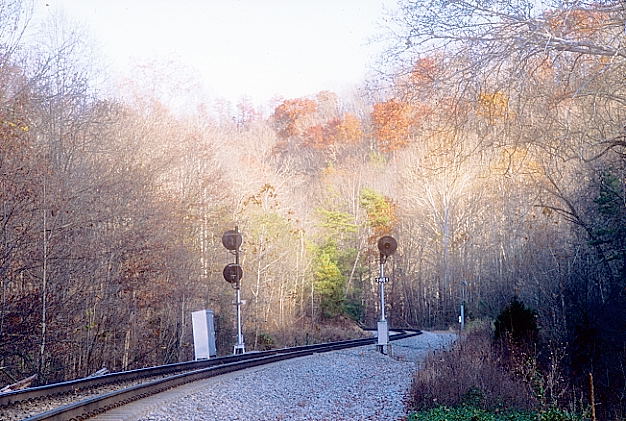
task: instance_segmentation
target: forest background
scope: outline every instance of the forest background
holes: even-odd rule
[[[626,369],[626,9],[623,1],[575,2],[556,1],[537,8],[533,1],[515,0],[485,2],[468,0],[401,1],[399,13],[390,21],[389,47],[381,61],[381,76],[346,98],[327,91],[310,97],[277,100],[266,115],[244,100],[237,104],[205,104],[192,113],[178,114],[148,87],[167,84],[157,69],[147,69],[145,84],[126,84],[124,100],[109,98],[94,90],[81,41],[70,28],[51,26],[44,43],[28,47],[20,40],[29,16],[20,1],[2,0],[0,10],[0,383],[9,383],[35,373],[41,383],[84,376],[104,366],[115,371],[193,358],[190,312],[209,307],[217,316],[219,352],[230,352],[234,335],[233,290],[222,278],[222,268],[233,259],[220,243],[222,233],[237,226],[244,234],[242,253],[245,339],[250,350],[332,338],[351,321],[372,327],[379,313],[376,280],[378,265],[375,243],[380,235],[393,234],[400,247],[388,266],[387,313],[392,327],[444,328],[456,323],[460,302],[465,301],[470,319],[493,319],[514,295],[537,312],[543,348],[555,354],[566,379],[581,386],[593,372],[599,400],[624,408]]]

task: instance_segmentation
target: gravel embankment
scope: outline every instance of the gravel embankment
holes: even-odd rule
[[[165,376],[153,376],[145,378],[98,386],[57,396],[53,396],[32,401],[21,402],[7,407],[0,408],[0,421],[19,421],[32,416],[83,400],[103,394],[115,391],[135,385],[162,378]]]
[[[198,383],[197,390],[169,402],[163,402],[160,408],[142,417],[141,421],[155,421],[244,420],[248,421],[319,420],[397,420],[406,416],[403,400],[410,386],[412,374],[416,368],[416,362],[420,362],[430,352],[448,345],[457,337],[452,332],[425,332],[421,335],[393,342],[393,358],[377,353],[373,345],[305,357],[248,370],[229,376],[221,376]]]

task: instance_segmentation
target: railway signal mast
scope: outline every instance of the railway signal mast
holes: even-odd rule
[[[238,231],[236,226],[234,230],[230,230],[225,232],[222,237],[222,243],[225,248],[232,252],[235,256],[235,263],[231,263],[226,266],[223,271],[223,275],[225,280],[233,285],[236,291],[235,302],[237,314],[237,341],[234,347],[233,354],[241,354],[245,353],[245,346],[242,332],[241,305],[244,303],[241,299],[241,281],[243,274],[243,270],[239,263],[239,249],[243,241],[242,235]]]
[[[385,299],[384,284],[390,280],[384,274],[384,266],[388,257],[396,251],[397,247],[397,242],[392,236],[383,236],[378,241],[378,248],[380,252],[380,272],[378,280],[380,287],[380,299],[381,317],[377,325],[377,334],[378,338],[377,343],[377,350],[382,353],[387,349],[387,353],[389,353],[389,335],[388,324],[385,315]]]

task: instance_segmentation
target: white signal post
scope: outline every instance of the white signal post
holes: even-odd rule
[[[460,331],[464,331],[465,329],[465,325],[466,317],[465,313],[466,301],[466,293],[467,281],[463,280],[461,281],[462,289],[462,299],[460,307],[460,314],[459,319],[460,327]]]
[[[237,341],[234,347],[233,354],[241,354],[245,353],[245,347],[243,335],[242,331],[242,327],[241,306],[243,303],[241,299],[241,282],[242,281],[238,280],[235,287],[236,291],[236,303],[235,303],[237,311]],[[239,265],[239,251],[238,247],[235,251],[235,256],[236,264]]]
[[[377,350],[380,352],[390,354],[389,333],[388,325],[385,314],[385,293],[384,286],[389,280],[384,273],[384,265],[388,257],[394,253],[397,247],[397,242],[392,236],[384,236],[378,240],[378,246],[380,253],[380,272],[377,280],[380,286],[380,302],[381,314],[380,319],[377,324]]]
[[[377,324],[377,350],[383,354],[385,350],[384,348],[389,346],[389,339],[388,324],[385,315],[385,290],[384,286],[388,279],[384,277],[384,265],[381,261],[380,266],[380,275],[377,280],[379,284],[381,313],[380,318]]]
[[[242,302],[241,297],[240,291],[239,282],[236,288],[236,302],[235,304],[237,308],[237,341],[234,347],[233,354],[241,354],[245,353],[245,346],[242,332],[241,309]]]

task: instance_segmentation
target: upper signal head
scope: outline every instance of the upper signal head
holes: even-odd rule
[[[382,236],[378,241],[378,248],[381,254],[385,256],[390,256],[396,251],[397,247],[397,241],[393,237],[389,236]]]

